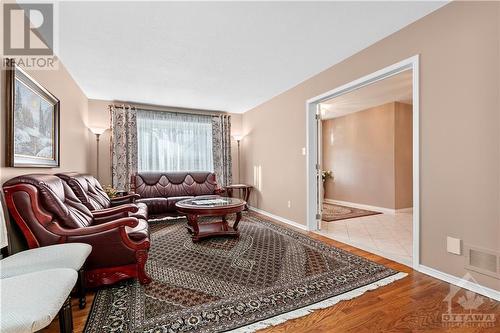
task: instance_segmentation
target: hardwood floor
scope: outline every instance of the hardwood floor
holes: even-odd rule
[[[364,294],[351,300],[342,301],[331,307],[315,311],[309,315],[296,319],[259,331],[260,333],[279,332],[293,333],[344,332],[367,333],[380,332],[500,332],[500,303],[477,294],[471,293],[467,295],[465,290],[459,291],[452,305],[452,313],[468,313],[455,301],[462,296],[469,300],[479,296],[483,302],[477,310],[472,311],[472,313],[492,314],[497,320],[489,327],[447,327],[441,322],[442,314],[447,314],[447,304],[444,300],[450,291],[449,284],[415,271],[403,265],[308,231],[309,236],[397,270],[408,273],[407,277]],[[78,309],[77,300],[73,298],[74,333],[82,332],[94,297],[94,292],[90,292],[87,297],[87,307],[82,310]],[[42,332],[59,332],[57,319]]]

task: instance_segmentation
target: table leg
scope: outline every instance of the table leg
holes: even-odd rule
[[[86,297],[85,276],[85,272],[83,268],[81,268],[78,272],[77,288],[77,292],[79,299],[79,307],[80,309],[84,309],[86,305]]]
[[[68,297],[59,311],[59,322],[60,332],[63,333],[73,333],[73,321],[71,305],[71,299],[72,298]]]
[[[225,214],[223,217],[222,215],[222,221],[224,226],[224,230],[226,231],[228,230],[228,226],[227,217]]]
[[[236,232],[238,229],[238,225],[241,219],[242,215],[242,213],[241,212],[237,212],[236,215],[236,219],[233,225],[233,228]]]
[[[243,197],[246,203],[245,206],[245,210],[248,211],[248,202],[250,194],[251,188],[247,187],[243,189],[243,192],[244,190]]]
[[[193,214],[189,214],[187,215],[188,223],[189,227],[188,230],[191,229],[191,231],[193,234],[193,238],[198,236],[199,232],[199,229],[197,219],[197,215]]]

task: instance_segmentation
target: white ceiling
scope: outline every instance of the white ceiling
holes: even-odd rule
[[[189,2],[70,2],[59,3],[59,56],[89,98],[240,112],[244,112],[348,57],[439,8],[447,2]]]
[[[411,69],[382,80],[337,97],[320,104],[322,119],[328,119],[337,117],[364,110],[391,102],[400,102],[410,104],[412,103],[412,79],[413,77]]]

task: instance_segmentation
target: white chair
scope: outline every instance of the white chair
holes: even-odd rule
[[[62,268],[71,269],[79,273],[79,282],[77,287],[78,291],[79,303],[80,308],[84,308],[86,303],[85,296],[85,292],[83,266],[92,249],[91,245],[80,243],[65,243],[26,250],[7,257],[4,259],[0,260],[0,279],[7,278],[20,275],[44,270]]]
[[[0,280],[0,332],[5,333],[28,333],[35,332],[42,329],[50,324],[59,312],[59,323],[61,333],[69,333],[73,331],[70,297],[69,296],[77,280],[78,276],[77,272],[72,269],[51,269],[4,278]]]

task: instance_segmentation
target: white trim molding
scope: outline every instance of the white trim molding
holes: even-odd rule
[[[417,270],[422,273],[457,286],[474,292],[498,301],[500,301],[500,291],[495,290],[481,285],[475,282],[448,274],[427,266],[423,265],[419,265]]]
[[[278,221],[292,226],[299,229],[306,231],[308,231],[307,226],[285,218],[268,212],[252,206],[248,206],[249,210],[260,214],[270,218]]]
[[[413,91],[412,95],[413,105],[413,208],[413,240],[412,267],[417,270],[420,263],[420,139],[419,135],[420,131],[419,86],[419,54],[411,57],[350,82],[334,89],[312,98],[308,99],[305,104],[306,128],[306,190],[307,192],[306,219],[307,228],[312,231],[318,230],[317,212],[319,199],[318,196],[318,177],[316,167],[318,160],[319,143],[317,139],[318,131],[316,118],[316,114],[319,104],[325,101],[342,95],[400,73],[407,70],[412,70],[413,82]]]
[[[334,204],[351,207],[360,209],[369,210],[386,214],[394,215],[400,213],[411,213],[413,212],[413,208],[393,209],[388,208],[369,205],[350,202],[325,198],[323,202],[330,204]]]
[[[412,214],[413,212],[413,207],[408,207],[410,208],[406,208],[396,209],[395,212],[396,214],[407,213]]]

